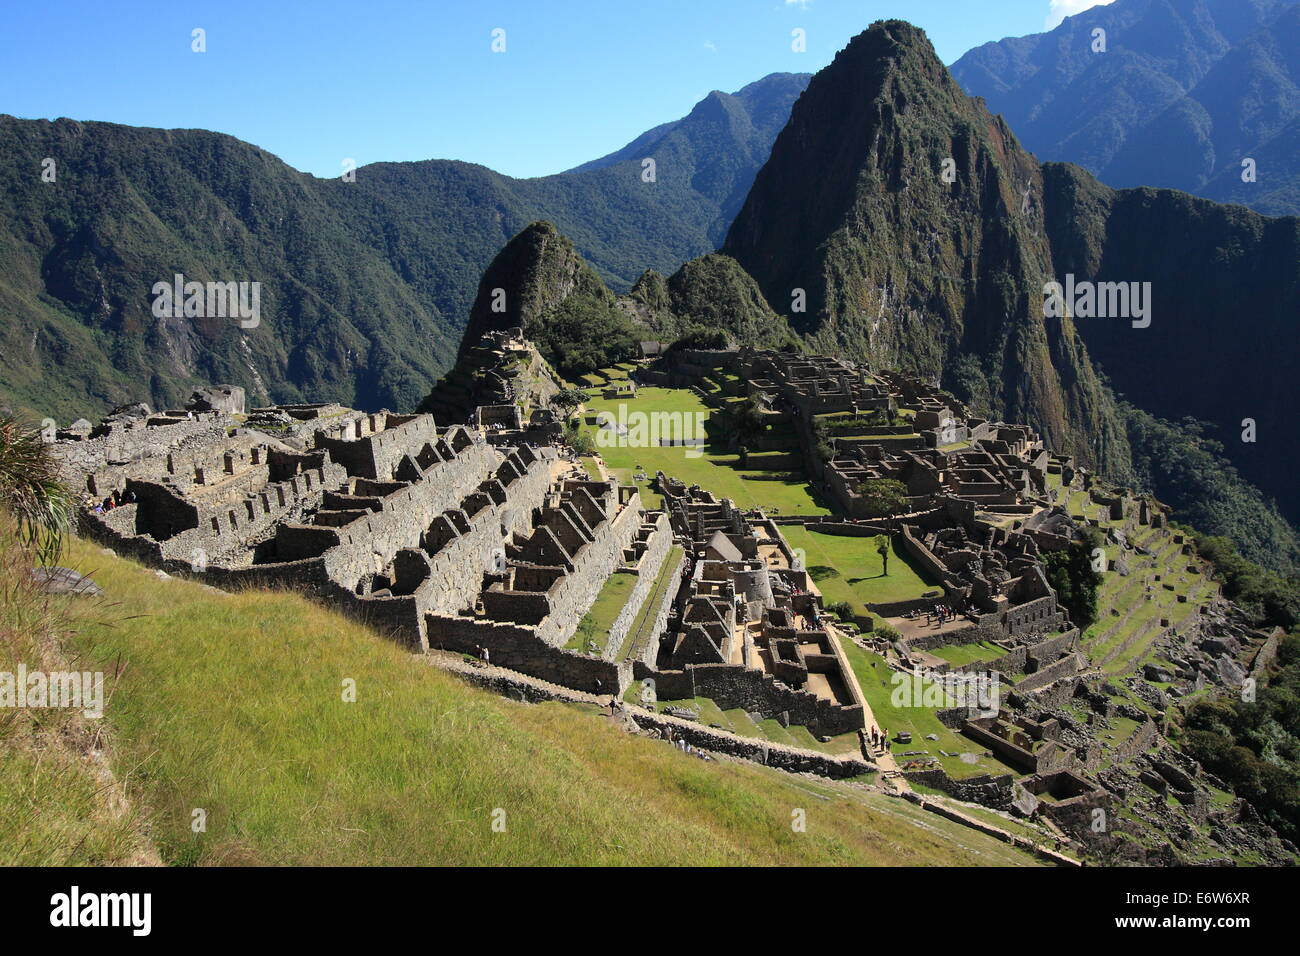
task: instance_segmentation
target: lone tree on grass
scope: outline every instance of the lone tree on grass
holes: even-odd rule
[[[875,537],[874,541],[876,553],[881,557],[883,567],[882,576],[888,576],[888,562],[891,548],[889,536],[881,534]]]

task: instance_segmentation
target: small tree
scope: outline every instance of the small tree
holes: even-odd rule
[[[867,479],[860,483],[855,491],[864,498],[866,517],[882,517],[901,513],[906,510],[908,497],[906,487],[903,483],[893,479]]]
[[[590,433],[570,425],[564,427],[563,438],[564,442],[579,456],[587,456],[596,454],[596,444]]]
[[[1044,570],[1049,584],[1056,592],[1058,601],[1067,611],[1073,624],[1083,630],[1097,619],[1098,592],[1103,578],[1093,567],[1093,551],[1104,543],[1101,531],[1087,526],[1067,549],[1046,554],[1043,560]]]
[[[830,462],[834,456],[834,448],[825,425],[822,419],[813,416],[810,426],[811,437],[815,455],[823,462]]]
[[[559,391],[551,400],[551,404],[561,411],[563,418],[567,419],[572,412],[589,400],[589,394],[580,388],[567,388]]]
[[[765,414],[765,407],[754,395],[742,402],[727,416],[727,426],[731,434],[732,445],[737,448],[740,456],[740,467],[744,468],[748,460],[749,449],[757,442],[766,429]]]
[[[839,601],[825,606],[825,610],[834,615],[842,621],[848,621],[852,619],[854,614],[852,605],[847,601]]]
[[[888,563],[891,547],[889,536],[881,534],[875,537],[874,541],[876,553],[881,557],[883,568],[882,576],[888,576]]]
[[[0,504],[8,508],[17,520],[21,539],[42,564],[52,564],[61,551],[64,538],[71,532],[76,505],[74,495],[61,479],[59,467],[40,431],[7,415],[0,415]]]
[[[584,653],[589,651],[589,645],[595,642],[595,639],[598,632],[598,627],[595,621],[589,616],[584,616],[578,626],[577,630],[581,643],[581,649]]]

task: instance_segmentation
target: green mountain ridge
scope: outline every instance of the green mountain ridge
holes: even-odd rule
[[[22,173],[0,183],[0,396],[26,413],[65,420],[142,398],[159,407],[176,406],[195,385],[221,381],[244,386],[255,403],[339,399],[360,408],[412,408],[454,360],[479,278],[501,245],[531,221],[552,218],[572,236],[608,284],[626,291],[648,265],[666,272],[715,248],[775,135],[775,118],[800,94],[807,77],[775,73],[734,94],[712,94],[690,114],[629,145],[658,163],[655,183],[642,182],[640,157],[607,157],[594,168],[520,181],[472,164],[450,161],[375,164],[358,169],[355,182],[320,179],[298,172],[264,151],[229,136],[200,130],[157,130],[94,122],[25,120],[0,115],[0,161]],[[227,321],[154,318],[150,289],[179,273],[192,280],[261,282],[262,322],[246,331]],[[41,181],[46,157],[55,159],[55,181]]]
[[[939,375],[957,395],[982,411],[1037,425],[1051,444],[1108,473],[1122,473],[1128,447],[1070,320],[1048,322],[1042,315],[1042,286],[1053,274],[1050,250],[1042,235],[1041,175],[1035,158],[1021,150],[1009,128],[964,94],[935,55],[923,32],[899,20],[875,24],[853,40],[813,81],[796,106],[722,247],[754,276],[767,298],[818,351],[846,355],[931,378]],[[807,294],[807,311],[793,312],[797,289]],[[952,183],[941,174],[951,158]]]
[[[952,73],[969,93],[985,98],[991,111],[1005,116],[1026,147],[1044,160],[1076,162],[1113,187],[1155,186],[1181,189],[1221,202],[1238,202],[1267,215],[1300,215],[1300,151],[1293,148],[1300,133],[1300,6],[1293,0],[1119,0],[1070,17],[1049,32],[982,44],[952,63]],[[1242,160],[1248,157],[1257,161],[1257,180],[1243,183]],[[1093,52],[1094,30],[1105,31],[1106,51]]]

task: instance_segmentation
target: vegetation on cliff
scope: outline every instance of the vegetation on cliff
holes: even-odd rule
[[[1294,842],[1300,839],[1300,633],[1292,633],[1281,639],[1275,664],[1250,699],[1224,698],[1194,703],[1186,714],[1181,744],[1193,758],[1230,785],[1237,794],[1247,799],[1282,836]]]

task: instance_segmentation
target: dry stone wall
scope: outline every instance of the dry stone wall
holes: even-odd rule
[[[723,710],[739,708],[762,717],[780,720],[784,723],[805,725],[814,735],[832,736],[855,731],[864,725],[863,708],[859,705],[843,706],[806,691],[791,688],[765,673],[724,664],[689,665],[680,671],[656,671],[649,675],[655,682],[656,692],[661,699],[687,699],[698,696],[711,699]]]
[[[630,629],[637,619],[641,609],[651,593],[672,543],[672,534],[666,513],[659,512],[649,526],[653,529],[646,540],[646,547],[636,567],[637,581],[629,595],[628,600],[613,622],[602,655],[606,659],[613,660],[621,649]]]

